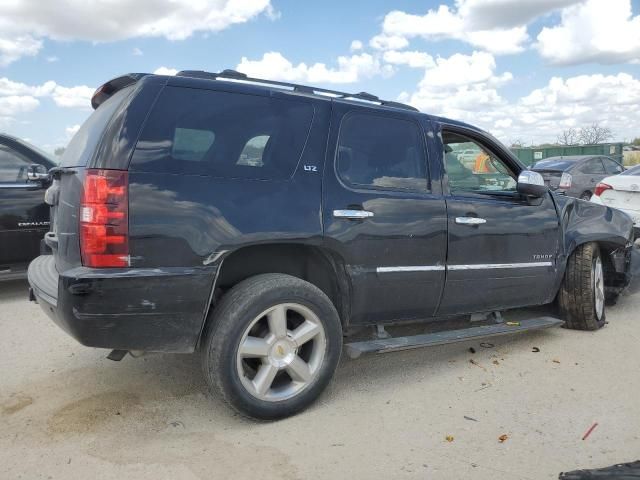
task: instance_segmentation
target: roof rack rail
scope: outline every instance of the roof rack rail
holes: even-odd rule
[[[220,79],[224,79],[235,80],[250,83],[256,83],[266,85],[271,85],[290,88],[295,92],[314,94],[329,94],[337,98],[350,99],[354,99],[377,103],[384,106],[414,111],[420,111],[414,107],[399,102],[383,100],[376,96],[366,92],[350,93],[334,90],[286,82],[264,79],[250,77],[243,73],[230,69],[226,69],[221,72],[215,73],[203,71],[191,70],[187,70],[179,71],[176,76],[207,79],[213,80]]]

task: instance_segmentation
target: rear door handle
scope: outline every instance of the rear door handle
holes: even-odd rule
[[[342,209],[344,210],[333,210],[333,217],[336,218],[349,219],[353,219],[357,220],[369,218],[374,216],[374,213],[370,211],[362,210]]]
[[[473,225],[478,225],[485,224],[486,220],[482,218],[474,217],[456,217],[455,222],[457,224],[475,226]]]

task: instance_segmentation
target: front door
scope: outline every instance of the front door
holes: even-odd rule
[[[32,162],[25,156],[8,145],[0,143],[0,273],[18,266],[22,266],[40,254],[40,241],[48,230],[49,220],[49,208],[44,202],[44,190],[41,182],[32,182],[27,179],[27,168]]]
[[[516,192],[516,179],[521,167],[494,141],[477,132],[458,127],[444,128],[442,132],[444,160],[448,187],[447,204],[449,231],[446,286],[438,314],[444,315],[496,310],[548,302],[556,274],[556,261],[559,245],[559,224],[551,193],[538,200],[528,199]]]
[[[336,102],[333,107],[330,139],[324,171],[323,192],[323,222],[326,247],[342,258],[346,266],[350,292],[351,322],[363,324],[424,318],[434,315],[444,283],[446,246],[446,209],[439,182],[431,182],[428,174],[424,124],[425,120],[410,112],[388,112]]]

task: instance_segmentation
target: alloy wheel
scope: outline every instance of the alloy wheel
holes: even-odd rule
[[[237,371],[243,385],[252,396],[263,401],[282,401],[293,397],[311,385],[317,377],[325,355],[326,339],[323,324],[315,313],[305,306],[294,303],[286,303],[273,306],[254,318],[245,330],[237,349],[236,359]]]
[[[601,258],[599,256],[594,260],[593,273],[593,286],[595,301],[595,312],[598,319],[602,318],[604,310],[605,299],[604,286],[603,271]]]

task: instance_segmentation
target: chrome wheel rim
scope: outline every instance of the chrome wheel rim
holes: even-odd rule
[[[285,303],[273,306],[254,318],[245,330],[237,348],[236,359],[237,371],[244,388],[254,397],[260,400],[273,402],[285,400],[296,396],[311,385],[318,376],[325,355],[326,345],[326,338],[323,326],[317,315],[305,306],[294,303]]]
[[[594,263],[593,288],[594,290],[596,315],[598,319],[601,319],[603,314],[605,301],[604,286],[603,272],[602,263],[600,257],[597,257]]]

